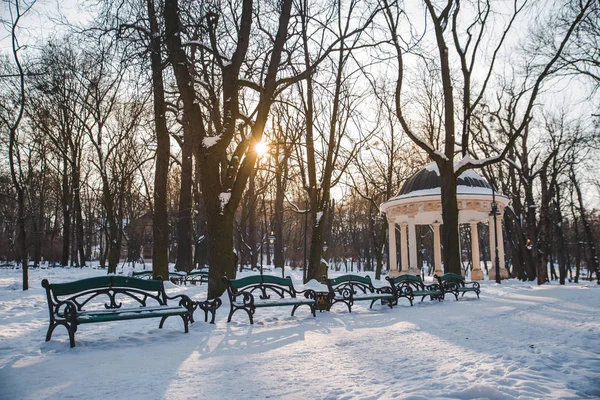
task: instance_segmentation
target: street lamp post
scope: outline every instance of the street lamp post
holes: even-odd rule
[[[421,247],[420,251],[421,255],[421,274],[423,281],[424,279],[424,273],[425,259],[424,261],[425,248],[423,243],[421,243]]]
[[[495,259],[495,279],[496,283],[500,284],[501,282],[500,272],[499,251],[498,246],[497,223],[497,216],[499,213],[497,204],[495,200],[495,191],[492,185],[492,196],[491,211],[489,215],[493,216],[494,229]]]
[[[326,242],[325,241],[322,248],[323,250],[323,260],[324,258],[327,265],[327,269],[329,270],[329,266],[328,261],[325,257],[326,252],[328,248],[328,246]]]
[[[307,236],[308,214],[308,201],[305,201],[305,205],[304,210],[305,214],[304,229],[304,252],[303,257],[304,255],[303,264],[303,280],[306,284],[308,275],[307,270]]]
[[[269,237],[268,235],[268,240],[270,245],[267,250],[269,254],[269,257],[267,258],[270,258],[270,254],[271,248],[274,243],[275,239],[274,233],[271,230]],[[261,271],[261,277],[263,274],[263,266],[261,262],[261,268],[260,273]]]

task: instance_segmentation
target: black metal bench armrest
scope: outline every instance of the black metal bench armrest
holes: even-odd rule
[[[377,288],[374,288],[375,293],[384,294],[391,294],[393,295],[394,293],[391,287],[381,287]]]
[[[465,282],[464,285],[465,288],[480,289],[480,284],[477,282]]]
[[[316,299],[316,294],[314,290],[312,289],[304,289],[306,290],[298,291],[295,293],[304,295],[305,298],[310,299]]]
[[[243,297],[242,301],[245,307],[254,307],[254,297],[251,293],[245,292],[239,292],[241,293],[233,294],[230,296],[230,300],[232,303],[236,301],[237,301],[238,297]]]
[[[76,324],[77,322],[78,308],[75,302],[68,300],[61,300],[53,303],[53,308],[52,312],[59,317],[61,309],[64,305],[61,318],[67,320],[71,323]]]
[[[425,290],[432,291],[442,291],[442,286],[438,285],[440,284],[432,283],[434,284],[424,285]]]
[[[208,314],[210,313],[212,317],[210,323],[214,324],[216,314],[216,310],[222,305],[222,301],[219,297],[209,300],[194,302],[194,308],[200,308],[204,312],[205,318],[205,322],[208,322]]]
[[[193,309],[193,302],[189,296],[182,294],[178,294],[180,295],[171,296],[167,296],[165,297],[169,300],[173,300],[180,299],[179,301],[179,305],[185,307],[189,309]]]
[[[345,287],[347,288],[335,289],[332,291],[330,291],[330,298],[333,299],[337,296],[341,296],[344,300],[351,300],[353,297],[353,292],[349,287]]]

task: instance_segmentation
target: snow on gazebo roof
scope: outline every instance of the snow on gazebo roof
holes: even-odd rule
[[[436,163],[434,162],[428,164],[408,179],[404,184],[396,196],[389,200],[435,195],[440,195],[440,188],[441,184],[439,171]],[[491,196],[492,192],[492,187],[486,180],[473,170],[468,170],[460,175],[457,180],[457,194],[486,194]],[[497,190],[494,195],[502,196]]]
[[[437,193],[440,194],[440,175],[436,162],[428,164],[422,169],[409,178],[404,184],[396,197],[405,196],[414,192],[433,189],[437,189]],[[483,178],[472,169],[461,174],[458,179],[457,188],[464,187],[464,189],[460,189],[460,191],[471,191],[472,188],[481,188],[485,189],[486,193],[491,194],[491,185]]]
[[[391,207],[426,201],[438,201],[441,197],[441,183],[439,171],[436,163],[430,163],[410,177],[403,185],[398,194],[387,201],[380,206],[381,211],[386,212]],[[492,187],[487,181],[476,172],[472,170],[468,170],[460,175],[457,180],[457,195],[459,199],[467,199],[491,202],[492,198]],[[507,206],[509,202],[508,198],[496,191],[493,192],[500,206]],[[478,206],[474,202],[473,207]]]

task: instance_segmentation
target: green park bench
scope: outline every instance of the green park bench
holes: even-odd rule
[[[349,274],[334,278],[324,280],[327,284],[329,291],[329,300],[330,304],[329,308],[337,303],[345,303],[350,313],[354,302],[359,301],[371,301],[370,309],[375,302],[380,300],[382,304],[386,304],[391,308],[393,307],[395,298],[392,289],[389,287],[375,288],[369,276],[361,277],[363,276]]]
[[[466,293],[470,292],[474,292],[479,299],[480,289],[480,284],[477,282],[465,282],[464,278],[461,275],[452,273],[447,273],[440,276],[434,275],[445,293],[451,293],[455,295],[455,299],[458,300],[458,295],[461,294],[461,298]]]
[[[60,325],[65,326],[68,332],[71,347],[75,347],[75,333],[81,324],[153,318],[162,318],[158,328],[162,328],[166,319],[171,316],[178,316],[183,319],[186,334],[188,330],[188,324],[194,322],[193,313],[197,305],[186,295],[167,296],[162,280],[146,280],[133,277],[117,276],[102,276],[64,283],[50,284],[48,280],[44,279],[41,284],[46,290],[50,322],[45,341],[49,341],[55,328]]]
[[[238,310],[244,310],[248,314],[251,324],[253,324],[253,316],[257,308],[268,307],[272,307],[293,306],[291,314],[293,316],[297,308],[303,305],[309,306],[313,317],[316,316],[315,311],[315,292],[310,289],[302,291],[298,291],[294,288],[293,283],[290,277],[282,278],[270,275],[254,275],[237,279],[229,279],[223,276],[223,280],[227,286],[227,291],[230,303],[230,311],[227,322],[230,322],[233,314]],[[303,297],[298,297],[298,295],[303,295]]]
[[[169,279],[172,283],[181,285],[185,282],[187,274],[184,272],[173,271],[175,272],[169,272]],[[145,279],[149,280],[153,279],[153,273],[150,269],[146,271],[132,271],[130,276],[141,279]]]
[[[187,284],[188,282],[195,285],[197,283],[201,284],[204,282],[208,282],[208,271],[207,269],[203,269],[201,270],[195,270],[187,273],[186,277],[185,275],[184,283]]]
[[[409,300],[412,307],[415,296],[416,297],[421,297],[422,302],[426,297],[430,297],[430,300],[438,300],[440,301],[444,299],[444,292],[442,286],[436,283],[428,285],[423,283],[421,276],[405,274],[392,278],[388,277],[386,278],[390,283],[394,292],[395,304],[398,304],[398,300],[401,298],[405,298]]]

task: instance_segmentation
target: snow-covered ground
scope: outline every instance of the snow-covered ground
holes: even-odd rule
[[[425,301],[412,307],[405,301],[393,309],[376,305],[369,311],[367,303],[357,303],[350,314],[342,304],[312,318],[306,306],[298,309],[295,317],[290,317],[291,309],[286,307],[258,309],[252,327],[243,311],[235,314],[232,323],[226,323],[229,306],[226,295],[215,325],[205,324],[200,315],[185,335],[181,319],[170,318],[162,330],[158,329],[158,319],[152,319],[83,325],[76,334],[76,348],[70,349],[66,329],[58,326],[51,341],[44,342],[48,321],[48,311],[41,280],[46,277],[53,283],[101,275],[105,271],[90,269],[56,269],[30,271],[30,291],[20,291],[20,270],[0,270],[0,399],[191,399],[270,398],[303,399],[395,398],[406,399],[539,399],[600,398],[600,288],[593,282],[560,286],[555,283],[539,287],[532,283],[506,281],[499,285],[484,281],[480,301],[472,293],[456,302],[452,296],[441,303]],[[170,293],[185,293],[196,299],[206,299],[206,285],[181,287],[168,283]],[[300,282],[301,271],[291,271],[295,282]]]

